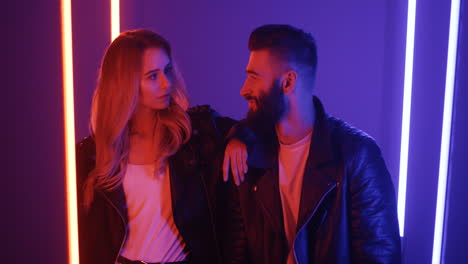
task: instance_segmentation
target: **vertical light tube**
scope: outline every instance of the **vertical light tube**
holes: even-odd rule
[[[444,227],[447,183],[448,173],[449,155],[451,136],[452,119],[453,101],[457,52],[460,4],[460,0],[452,0],[451,3],[450,19],[448,47],[446,76],[444,102],[443,117],[441,144],[438,182],[437,197],[436,212],[434,232],[433,250],[432,263],[435,264],[443,263],[442,254]]]
[[[61,22],[62,44],[62,63],[63,85],[64,124],[65,153],[66,185],[67,213],[68,235],[69,264],[79,264],[78,233],[77,200],[76,175],[75,152],[74,102],[73,87],[73,64],[72,29],[71,0],[61,0]]]
[[[400,156],[399,182],[398,193],[398,216],[400,231],[400,236],[403,237],[404,233],[405,213],[406,201],[407,177],[408,165],[409,140],[410,130],[411,104],[413,73],[414,42],[415,32],[416,10],[416,0],[408,0],[407,21],[406,41],[405,64],[404,89],[403,101],[402,122]]]
[[[120,1],[118,0],[111,0],[111,41],[113,41],[120,33]]]

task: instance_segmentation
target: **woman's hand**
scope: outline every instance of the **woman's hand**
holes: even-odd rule
[[[229,168],[230,166],[234,181],[238,187],[245,179],[245,175],[248,171],[247,160],[248,156],[247,149],[246,145],[239,140],[234,138],[232,138],[227,145],[225,151],[224,155],[223,168],[223,178],[226,183],[229,179]]]

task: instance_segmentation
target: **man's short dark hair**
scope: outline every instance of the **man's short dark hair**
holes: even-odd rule
[[[314,77],[315,75],[317,64],[317,51],[315,41],[312,35],[290,25],[272,24],[268,24],[259,27],[253,30],[250,36],[248,45],[249,51],[269,50],[273,56],[282,61],[295,64],[304,69],[307,69]]]

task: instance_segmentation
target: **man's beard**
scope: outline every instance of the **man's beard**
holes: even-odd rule
[[[281,88],[281,83],[277,80],[271,88],[269,94],[262,94],[256,98],[246,96],[246,100],[255,100],[256,106],[256,111],[249,109],[246,120],[248,126],[262,143],[269,145],[276,141],[276,135],[275,126],[281,119],[286,111],[287,107],[284,98],[284,94]]]

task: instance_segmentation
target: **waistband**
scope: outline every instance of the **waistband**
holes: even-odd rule
[[[185,261],[169,262],[146,262],[139,260],[130,260],[122,256],[119,256],[117,260],[119,264],[188,264],[188,261],[183,260]]]

